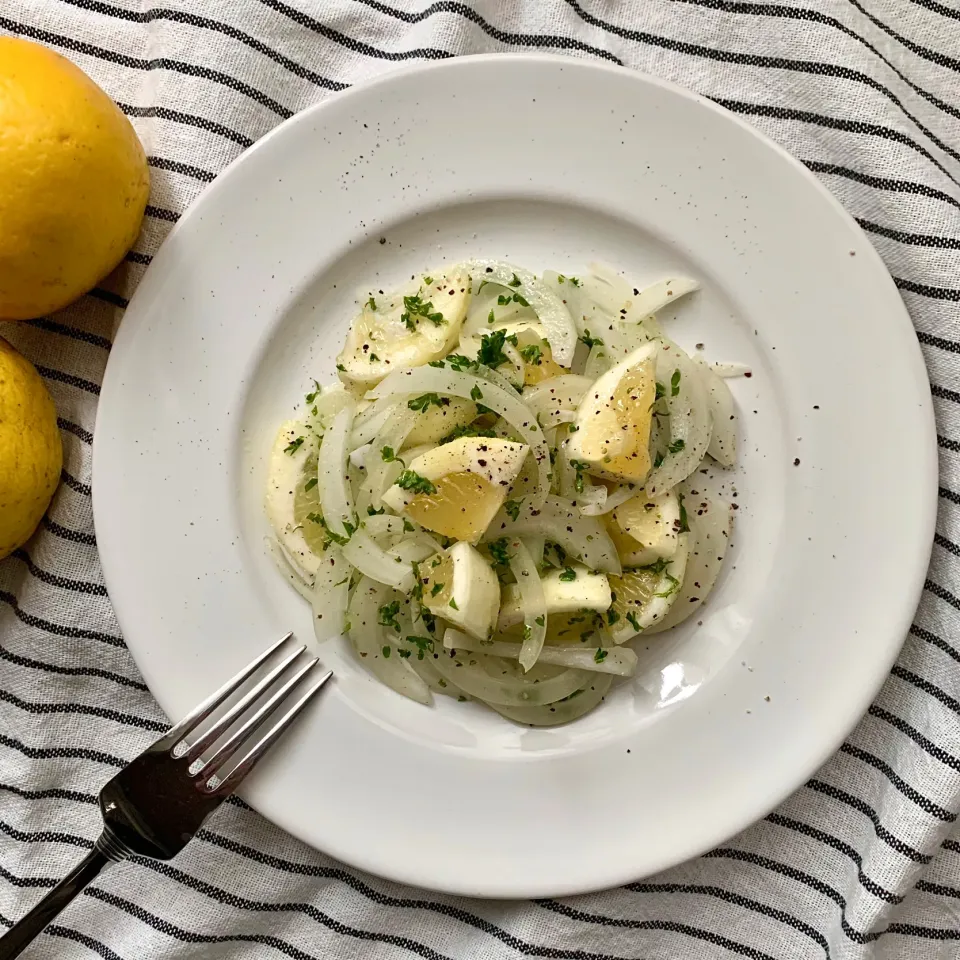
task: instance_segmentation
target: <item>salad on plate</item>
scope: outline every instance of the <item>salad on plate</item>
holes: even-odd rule
[[[317,640],[346,636],[363,667],[395,692],[427,705],[435,694],[481,701],[511,721],[548,726],[574,720],[598,706],[617,677],[631,677],[639,663],[630,641],[674,627],[697,611],[717,582],[730,534],[732,505],[704,492],[701,475],[736,463],[737,413],[725,379],[746,372],[740,364],[712,364],[686,353],[659,327],[657,312],[699,288],[694,280],[674,276],[640,289],[599,265],[581,278],[547,271],[540,275],[501,261],[474,260],[418,276],[393,294],[367,294],[337,359],[338,383],[311,388],[297,417],[281,424],[270,459],[266,508],[275,536],[267,542],[276,562],[293,587],[312,605]]]

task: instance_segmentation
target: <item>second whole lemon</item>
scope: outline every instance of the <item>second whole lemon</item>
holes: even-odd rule
[[[62,463],[62,450],[55,407],[40,376],[31,364],[4,339],[0,337],[0,560],[26,542],[41,520],[59,481]]]
[[[149,177],[145,154],[132,126],[114,102],[75,64],[41,45],[14,37],[0,37],[0,319],[15,320],[32,318],[62,308],[94,286],[119,263],[138,235],[149,191]]]

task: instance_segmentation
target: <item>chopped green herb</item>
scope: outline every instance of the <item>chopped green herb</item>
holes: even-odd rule
[[[545,615],[541,615],[536,618],[535,623],[541,627],[545,625]]]
[[[678,494],[679,505],[680,533],[689,532],[690,528],[689,525],[687,512],[684,503],[684,498],[682,494]]]
[[[642,629],[640,625],[637,617],[635,613],[631,611],[626,614],[626,618],[634,629],[639,632]]]
[[[336,365],[336,369],[341,372],[346,372],[346,367],[341,363],[337,363]]]
[[[589,464],[583,461],[571,460],[570,463],[576,472],[575,483],[575,491],[578,493],[584,493],[585,484],[583,475],[584,471],[589,470]]]
[[[588,348],[592,348],[595,346],[600,346],[604,345],[604,341],[598,337],[592,337],[589,330],[585,328],[583,335],[579,337],[579,340],[583,342]]]
[[[436,492],[436,487],[432,482],[409,469],[405,469],[400,475],[396,482],[401,488],[418,494],[432,494]]]
[[[491,325],[495,323],[496,319],[495,314],[493,309],[491,309],[488,315],[487,322]]]
[[[457,372],[461,372],[465,369],[475,368],[478,362],[460,354],[449,354],[446,359],[452,368]]]
[[[482,391],[480,390],[479,386],[475,385],[471,389],[470,394],[471,398],[475,401],[481,400],[483,397]]]
[[[657,401],[664,397],[666,393],[666,389],[664,385],[658,381],[657,381],[655,385],[655,401]]]
[[[436,325],[440,325],[446,322],[441,313],[435,312],[431,302],[424,302],[418,294],[416,295],[403,297],[405,312],[401,314],[401,320],[409,330],[413,331],[417,330],[417,323],[419,319],[424,318],[429,320]]]
[[[412,651],[404,649],[400,649],[398,648],[397,652],[399,657],[406,659],[411,657]]]
[[[433,278],[429,276],[425,276],[424,281],[428,286],[433,284]]]
[[[305,401],[308,405],[314,403],[315,399],[322,391],[322,389],[317,381],[313,379],[314,390],[305,395]]]
[[[517,521],[523,500],[523,498],[516,500],[506,500],[503,507],[512,520]]]
[[[608,651],[598,647],[594,655],[594,661],[599,664],[603,662],[607,657]]]
[[[449,405],[450,401],[448,397],[441,397],[436,393],[426,393],[408,401],[408,408],[417,411],[426,411],[431,405],[440,407]]]
[[[435,583],[431,589],[431,596],[435,596],[439,594],[444,587],[444,583]]]
[[[521,286],[521,282],[516,273],[514,273],[512,278],[509,282],[509,286],[516,288]]]
[[[459,610],[459,608],[454,598],[451,597],[450,601],[449,602],[449,606],[455,610]]]
[[[284,454],[293,455],[301,447],[305,440],[306,439],[302,436],[295,438],[284,450]]]
[[[676,369],[671,378],[671,397],[676,397],[680,391],[681,373],[679,369]]]
[[[607,610],[607,619],[608,625],[612,625],[611,626],[620,620],[620,614],[612,607]]]
[[[558,578],[560,581],[567,582],[571,582],[577,580],[577,574],[575,570],[568,566],[563,571]]]
[[[678,439],[669,444],[668,451],[672,454],[678,453],[684,449],[685,445],[685,441],[682,439]]]
[[[532,628],[528,625],[524,623],[523,632],[523,641],[525,642],[531,638],[532,634]]]
[[[382,656],[386,659],[390,658],[391,653],[391,649],[389,645],[384,645],[381,650]]]
[[[521,307],[529,307],[529,303],[522,295],[518,293],[514,293],[512,298],[514,302],[518,303]]]
[[[367,301],[367,305],[371,311],[376,311],[377,307],[376,302],[372,295]]]
[[[530,344],[520,350],[521,356],[526,363],[533,365],[540,365],[542,358],[543,352],[539,344]]]
[[[368,362],[379,362],[379,356],[372,352],[368,356]]]
[[[558,282],[562,284],[562,283],[569,282],[572,286],[578,287],[581,285],[581,281],[575,277],[567,277],[561,274],[558,277]]]
[[[404,532],[414,532],[415,528],[413,524],[406,518],[403,518],[403,528]]]
[[[503,352],[503,347],[506,342],[510,342],[516,345],[517,339],[516,335],[508,336],[505,330],[497,330],[490,334],[482,335],[480,348],[478,354],[478,362],[494,369],[510,360]]]
[[[509,554],[507,549],[508,539],[504,537],[490,543],[488,547],[491,556],[497,564],[504,565],[509,565]]]
[[[442,369],[446,366],[443,360],[434,360],[432,361],[427,361],[429,366]]]
[[[388,446],[384,446],[381,450],[381,457],[383,461],[388,463],[393,462],[398,462],[405,465],[404,461],[396,455],[392,447]]]
[[[306,481],[304,487],[304,491],[307,492],[314,488],[318,483],[318,478],[312,477]]]
[[[367,505],[367,513],[369,516],[380,515],[385,512],[385,508],[383,507],[376,509],[371,505]]]
[[[432,638],[423,636],[411,635],[404,638],[406,642],[415,645],[417,648],[419,660],[423,660],[426,652],[433,650],[433,642]]]
[[[378,623],[382,626],[391,627],[399,633],[401,629],[397,616],[401,605],[399,600],[395,600],[378,608]]]
[[[654,460],[654,467],[656,468],[660,466],[663,462],[665,458],[663,452],[658,452]]]

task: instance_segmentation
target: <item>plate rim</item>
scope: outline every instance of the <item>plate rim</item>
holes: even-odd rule
[[[394,82],[398,77],[458,69],[482,61],[536,63],[615,74],[628,81],[663,88],[697,103],[738,126],[780,157],[824,198],[854,233],[862,237],[883,282],[911,333],[916,330],[885,263],[846,208],[804,164],[760,130],[726,108],[671,81],[625,67],[556,54],[530,53],[460,55],[448,60],[405,64],[331,95],[284,120],[230,162],[190,204],[171,229],[147,271],[152,270],[163,247],[190,227],[211,197],[223,189],[235,169],[250,161],[253,155],[297,125],[307,123],[334,104],[355,96],[366,96],[370,90]],[[700,855],[754,823],[796,791],[812,773],[835,753],[877,696],[900,652],[921,595],[933,545],[937,508],[938,462],[934,411],[925,361],[918,342],[910,360],[928,390],[911,399],[919,404],[918,416],[925,422],[927,456],[921,470],[930,483],[924,510],[923,539],[928,545],[903,596],[903,621],[896,631],[903,639],[876,659],[868,676],[865,668],[842,724],[830,736],[822,735],[818,762],[812,769],[798,769],[794,777],[783,779],[775,797],[768,795],[738,807],[739,815],[727,817],[727,825],[686,848],[682,859],[672,858],[641,875],[647,875]],[[97,412],[92,455],[92,505],[104,582],[124,637],[132,621],[113,597],[119,579],[115,574],[122,561],[122,546],[108,535],[101,541],[98,534],[109,524],[98,522],[110,508],[98,494],[97,471],[106,464],[105,441],[99,428],[106,403],[118,388],[114,383],[119,365],[115,358],[122,355],[133,329],[128,319],[131,307],[135,309],[146,271],[132,297],[115,338],[104,373]],[[637,878],[637,872],[611,871],[604,884],[559,882],[547,892],[512,888],[509,880],[478,892],[476,884],[441,888],[453,894],[488,897],[568,896],[615,886]],[[426,882],[414,869],[390,872],[353,854],[349,862],[357,867],[398,882],[421,886]],[[284,812],[271,810],[263,816],[315,849],[314,842]],[[125,644],[155,698],[149,670],[125,640]]]

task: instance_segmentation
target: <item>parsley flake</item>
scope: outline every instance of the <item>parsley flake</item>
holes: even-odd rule
[[[302,445],[306,439],[302,436],[295,438],[284,450],[284,453],[292,456]]]
[[[436,492],[436,487],[432,482],[409,469],[405,469],[400,475],[395,483],[402,489],[407,490],[417,494],[425,494],[429,495]]]

